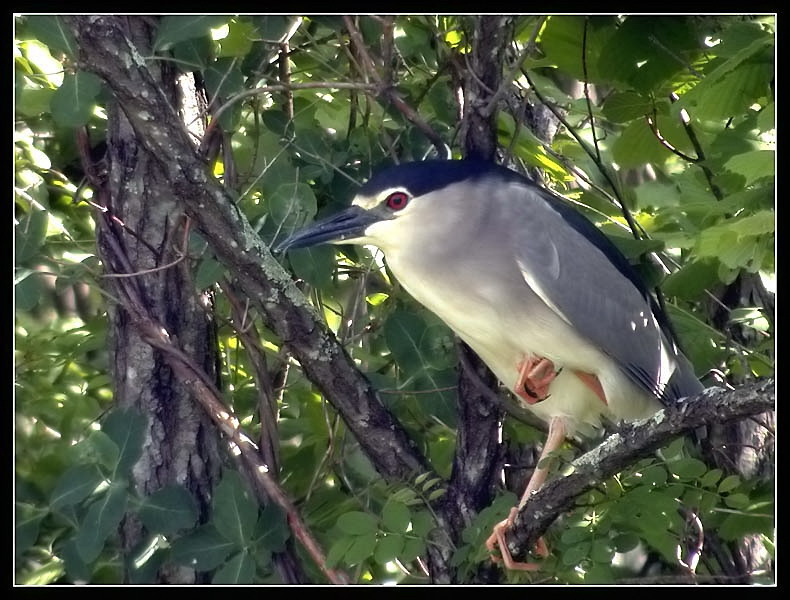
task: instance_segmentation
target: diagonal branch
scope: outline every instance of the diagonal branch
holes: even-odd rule
[[[774,379],[766,379],[731,391],[720,388],[708,388],[698,395],[674,406],[663,409],[650,418],[636,423],[626,424],[597,447],[575,460],[571,465],[573,472],[547,483],[525,504],[515,521],[514,527],[507,536],[510,552],[519,553],[532,546],[558,516],[572,507],[577,497],[641,458],[649,455],[675,438],[705,425],[734,421],[775,409]]]
[[[156,86],[140,53],[124,36],[121,18],[114,16],[71,16],[65,18],[76,34],[80,50],[80,64],[106,81],[146,149],[159,159],[163,171],[171,182],[173,193],[211,244],[217,258],[226,265],[236,284],[260,311],[266,324],[292,352],[306,373],[339,412],[380,473],[390,480],[404,480],[413,472],[430,470],[426,460],[412,444],[407,434],[382,403],[370,384],[278,263],[231,198],[200,159],[188,134],[178,125],[180,121]]]

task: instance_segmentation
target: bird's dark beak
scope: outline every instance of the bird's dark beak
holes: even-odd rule
[[[357,206],[352,206],[334,215],[314,223],[308,227],[295,233],[279,244],[274,250],[278,253],[297,248],[304,248],[324,243],[335,243],[350,239],[362,237],[368,226],[380,220],[381,216]]]

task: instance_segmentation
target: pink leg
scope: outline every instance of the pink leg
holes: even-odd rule
[[[599,380],[595,375],[581,371],[574,371],[574,374],[586,385],[594,392],[605,405],[608,404],[601,384]]]
[[[550,422],[548,436],[533,474],[519,502],[518,506],[513,508],[507,518],[494,526],[492,533],[486,541],[486,546],[489,551],[493,551],[497,545],[502,556],[501,560],[506,568],[516,570],[534,571],[539,570],[540,565],[536,563],[527,563],[514,561],[506,543],[505,534],[513,525],[516,516],[526,503],[532,494],[540,488],[545,481],[549,470],[541,464],[547,456],[561,446],[565,438],[565,424],[561,417],[554,417]],[[536,552],[543,557],[548,556],[548,551],[545,543],[541,538],[536,545]],[[493,562],[499,562],[500,558],[492,556]]]
[[[519,378],[515,387],[517,394],[524,400],[531,405],[546,399],[549,386],[555,378],[557,374],[553,362],[546,358],[531,356],[533,357],[526,357],[516,365],[519,372]]]

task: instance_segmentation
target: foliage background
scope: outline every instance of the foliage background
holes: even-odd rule
[[[508,20],[503,85],[494,104],[500,159],[570,198],[608,233],[651,282],[659,284],[683,345],[700,375],[716,368],[734,385],[773,373],[773,330],[775,128],[773,16],[634,16],[519,16]],[[226,455],[207,507],[176,481],[146,494],[130,483],[145,440],[146,413],[114,406],[108,307],[116,303],[96,244],[99,200],[84,170],[104,157],[112,91],[85,63],[71,22],[58,16],[29,15],[15,18],[15,550],[17,583],[136,583],[162,581],[162,565],[177,564],[214,583],[274,583],[287,581],[275,558],[285,551],[296,557],[306,581],[323,582],[325,576],[291,539],[293,532],[277,504],[261,505],[239,466]],[[321,17],[174,15],[141,19],[150,32],[151,47],[138,49],[147,63],[167,63],[180,74],[194,75],[209,126],[200,146],[211,171],[264,242],[273,245],[304,224],[347,203],[355,190],[379,165],[429,157],[443,144],[459,157],[466,123],[458,94],[471,77],[469,58],[479,18],[470,16]],[[457,352],[451,331],[401,291],[373,249],[321,247],[278,256],[432,467],[403,480],[384,480],[334,408],[323,399],[258,312],[232,285],[233,277],[199,231],[192,229],[185,249],[195,292],[211,296],[222,397],[250,438],[261,442],[273,423],[279,482],[326,553],[325,567],[342,569],[356,583],[427,583],[424,566],[456,448]],[[750,581],[772,581],[773,487],[771,467],[735,473],[699,460],[682,439],[591,490],[548,534],[551,555],[540,574],[502,574],[490,567],[481,541],[515,501],[506,493],[476,515],[453,545],[453,581],[598,583],[679,577],[677,551],[689,534],[680,506],[694,508],[714,544],[760,543],[763,552]],[[506,419],[504,434],[511,450],[542,440],[541,430]],[[123,548],[119,524],[131,512],[141,520],[145,534],[132,553]],[[722,574],[714,559],[704,554],[697,576],[704,582]],[[262,386],[274,393],[271,415],[261,399]],[[670,274],[657,267],[651,253],[659,252]],[[85,147],[76,131],[87,137],[92,155],[80,156]]]

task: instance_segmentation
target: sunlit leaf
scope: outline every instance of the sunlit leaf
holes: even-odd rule
[[[228,21],[228,17],[220,15],[167,15],[161,19],[153,45],[154,49],[158,51],[165,50],[175,43],[203,36],[209,33],[211,29],[218,27]]]
[[[72,32],[65,23],[62,17],[53,15],[31,15],[27,17],[27,26],[32,30],[39,40],[54,50],[60,51],[71,56],[76,56],[77,52],[77,45],[76,40]]]
[[[757,180],[767,177],[774,177],[775,173],[775,153],[771,150],[757,150],[734,156],[724,163],[725,168],[729,170],[743,175],[746,179],[746,185],[750,185]]]

